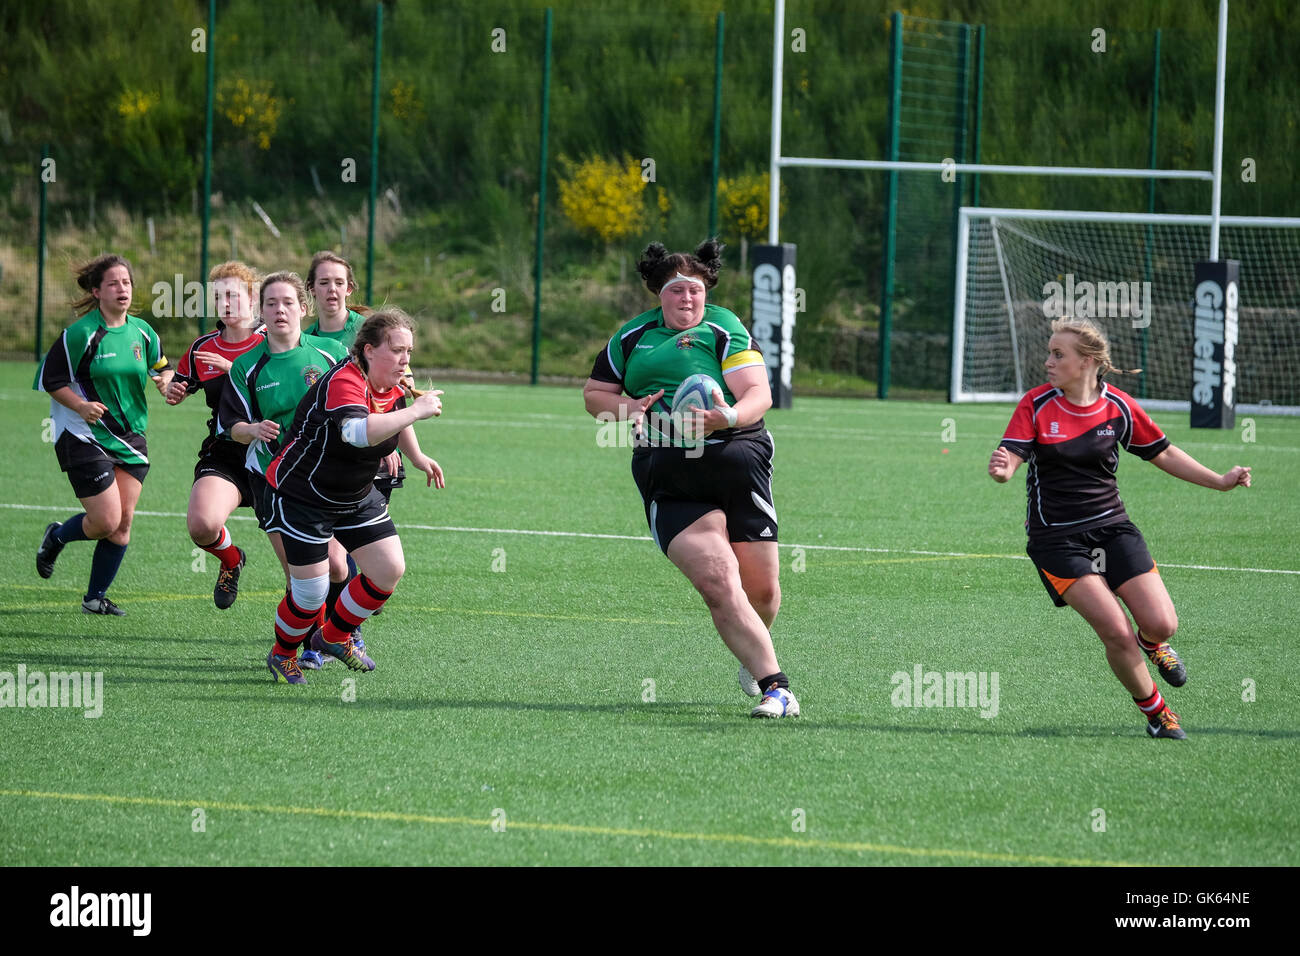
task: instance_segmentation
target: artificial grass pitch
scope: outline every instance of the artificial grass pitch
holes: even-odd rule
[[[624,448],[601,447],[578,390],[447,384],[442,418],[416,426],[422,444],[446,469],[447,489],[435,492],[413,478],[393,498],[409,570],[382,615],[364,626],[376,672],[357,675],[332,662],[298,688],[273,684],[264,662],[284,579],[267,542],[244,511],[229,527],[249,556],[236,605],[223,613],[211,603],[217,562],[194,551],[183,518],[206,410],[196,397],[173,409],[151,399],[150,470],[122,572],[109,594],[129,615],[109,620],[80,613],[92,545],[70,544],[49,581],[36,577],[33,556],[44,526],[78,510],[42,429],[48,399],[30,390],[31,364],[0,365],[4,489],[0,672],[102,672],[101,717],[74,708],[0,707],[0,859],[39,865],[182,864],[1295,864],[1300,800],[1282,768],[1295,765],[1300,728],[1296,662],[1300,421],[1257,417],[1253,444],[1236,432],[1191,432],[1184,412],[1154,414],[1176,443],[1213,469],[1253,465],[1255,488],[1223,494],[1187,485],[1126,454],[1119,472],[1121,494],[1160,566],[1181,617],[1175,643],[1191,674],[1184,689],[1161,687],[1190,735],[1186,742],[1149,740],[1140,715],[1106,665],[1101,644],[1076,613],[1053,608],[1023,554],[1024,472],[1007,487],[990,481],[985,466],[1011,408],[797,398],[795,410],[772,412],[784,601],[774,632],[779,659],[804,710],[800,719],[756,722],[700,598],[649,540]],[[903,697],[899,686],[920,672],[982,674],[987,699]]]

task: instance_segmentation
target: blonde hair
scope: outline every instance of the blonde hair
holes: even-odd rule
[[[229,260],[212,267],[208,276],[209,283],[227,279],[236,279],[242,281],[246,289],[251,307],[254,294],[258,287],[259,275],[254,269],[241,261]],[[224,321],[218,318],[216,326],[219,330],[226,327]]]
[[[1076,336],[1075,349],[1081,356],[1094,359],[1097,365],[1097,378],[1099,383],[1105,375],[1112,371],[1124,374],[1140,374],[1143,369],[1119,369],[1114,366],[1110,354],[1108,342],[1102,330],[1091,321],[1067,316],[1054,319],[1051,325],[1052,334],[1067,332],[1072,333]]]
[[[258,285],[259,275],[254,269],[241,261],[231,260],[213,266],[208,275],[209,282],[223,279],[234,278],[240,279],[248,285],[251,297],[252,292]]]

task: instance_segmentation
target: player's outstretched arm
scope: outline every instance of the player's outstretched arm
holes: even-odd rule
[[[1202,465],[1185,452],[1172,444],[1150,461],[1162,470],[1180,479],[1215,490],[1228,491],[1238,486],[1251,487],[1251,467],[1236,466],[1225,473],[1221,475]]]
[[[365,440],[352,443],[363,445],[377,445],[397,435],[416,422],[440,415],[442,411],[441,395],[444,391],[435,389],[424,393],[408,406],[386,413],[370,413],[365,420]],[[344,436],[346,440],[352,441],[345,429]]]
[[[988,468],[989,475],[996,481],[1000,483],[1005,483],[1012,477],[1017,469],[1024,463],[1024,459],[1013,453],[1003,446],[999,446],[993,451]]]
[[[423,453],[413,428],[409,426],[398,434],[399,448],[407,457],[415,468],[425,473],[427,480],[427,486],[435,486],[440,489],[445,487],[445,477],[443,471],[437,462]]]

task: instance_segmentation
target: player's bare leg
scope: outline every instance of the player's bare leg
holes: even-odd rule
[[[228,481],[214,475],[205,475],[193,483],[187,509],[187,529],[194,543],[202,547],[208,546],[219,537],[231,514],[241,505],[241,495],[239,489]]]
[[[1117,591],[1139,628],[1138,638],[1140,649],[1157,667],[1163,678],[1174,687],[1182,686],[1186,682],[1187,674],[1181,660],[1168,643],[1178,628],[1178,619],[1172,600],[1160,575],[1154,570],[1127,580]]]
[[[722,510],[708,512],[673,538],[667,549],[667,556],[684,574],[704,599],[720,637],[736,657],[753,675],[764,676],[780,672],[768,630],[743,589],[737,558],[726,535],[726,520]]]
[[[1100,575],[1088,574],[1080,578],[1065,591],[1063,598],[1089,622],[1102,640],[1112,670],[1124,685],[1148,721],[1147,730],[1152,737],[1183,739],[1186,735],[1179,725],[1178,717],[1168,707],[1150,675],[1140,647],[1134,639],[1132,627],[1118,599]]]
[[[737,559],[742,587],[751,605],[770,632],[782,602],[779,580],[779,561],[778,546],[775,542],[758,541],[754,542],[731,542],[730,545]]]
[[[194,543],[221,562],[214,593],[214,601],[219,609],[228,609],[236,599],[238,591],[238,581],[246,556],[242,549],[235,545],[226,526],[229,517],[241,503],[241,492],[233,483],[215,475],[205,475],[193,483],[187,511],[187,529]]]
[[[754,542],[731,542],[731,547],[737,558],[742,586],[751,605],[770,632],[780,607],[781,595],[779,580],[779,560],[778,547],[775,542],[758,541]],[[757,697],[761,694],[757,679],[743,664],[738,675],[738,681],[743,692],[748,696]]]
[[[1064,592],[1063,599],[1091,625],[1105,646],[1107,661],[1116,676],[1133,697],[1143,699],[1151,693],[1152,679],[1143,656],[1133,638],[1132,625],[1115,595],[1100,575],[1088,574],[1079,578]]]

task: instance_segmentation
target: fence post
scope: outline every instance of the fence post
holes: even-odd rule
[[[713,237],[717,235],[718,225],[718,186],[720,167],[720,147],[722,114],[721,110],[724,38],[724,12],[718,12],[716,22],[716,36],[713,141],[708,236]]]
[[[543,257],[548,168],[548,145],[549,99],[551,75],[553,12],[549,7],[545,10],[544,27],[543,73],[541,89],[538,201],[538,212],[535,248],[532,357],[530,383],[535,386],[538,382],[540,352]]]
[[[208,0],[208,22],[206,67],[205,143],[203,165],[203,198],[199,281],[206,285],[208,270],[211,193],[211,168],[212,164],[214,107],[215,9],[216,0]],[[204,313],[196,317],[196,331],[200,336],[204,331]]]
[[[372,87],[371,135],[370,162],[370,183],[366,270],[366,290],[365,301],[368,305],[373,299],[374,236],[378,178],[378,155],[379,117],[382,41],[383,7],[382,2],[376,4],[375,17],[374,57]]]
[[[40,167],[40,191],[37,260],[37,285],[34,350],[35,361],[40,362],[43,354],[43,319],[44,273],[46,254],[47,198],[47,185],[45,171],[50,149],[48,142],[43,146]]]

